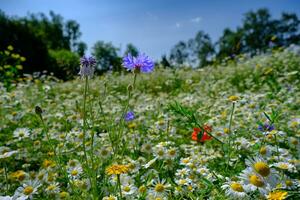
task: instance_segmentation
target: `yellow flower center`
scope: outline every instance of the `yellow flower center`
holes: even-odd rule
[[[28,186],[24,188],[23,193],[26,195],[30,195],[33,191],[33,187],[32,186]]]
[[[298,126],[298,122],[297,121],[293,121],[291,124],[291,125],[292,128],[296,128]]]
[[[81,139],[85,138],[84,137],[84,133],[82,132],[77,136]]]
[[[284,200],[287,196],[288,193],[283,191],[273,191],[275,192],[270,192],[267,197],[268,200]]]
[[[155,187],[155,191],[158,192],[163,192],[165,189],[164,185],[159,183],[159,185],[158,183]]]
[[[22,137],[25,135],[24,132],[19,132],[19,136]]]
[[[49,185],[47,188],[47,190],[51,191],[55,189],[57,187],[54,185]]]
[[[116,199],[112,196],[108,197],[108,200],[114,200]]]
[[[249,175],[249,180],[251,184],[255,185],[257,187],[263,187],[264,185],[263,179],[262,181],[261,178],[256,175],[251,175],[250,177]]]
[[[259,151],[261,155],[266,155],[267,151],[267,148],[265,147],[261,147]]]
[[[298,145],[298,140],[294,138],[293,138],[291,142],[293,145]]]
[[[188,182],[184,179],[180,179],[179,181],[179,185],[183,185],[187,183]]]
[[[78,175],[78,171],[76,170],[72,170],[71,173],[72,176],[74,176]]]
[[[169,149],[169,155],[174,156],[176,154],[176,150],[175,149],[171,149],[170,151]]]
[[[224,133],[228,134],[230,132],[229,128],[224,128]]]
[[[163,150],[159,150],[158,153],[159,156],[163,156],[164,155],[164,151]]]
[[[108,151],[105,149],[104,148],[101,152],[102,157],[103,156],[107,156],[108,155]]]
[[[235,95],[228,97],[229,100],[233,102],[238,100],[240,98],[237,96],[233,96]]]
[[[151,150],[151,146],[150,145],[146,145],[145,148],[147,151]]]
[[[268,176],[270,173],[270,169],[268,165],[264,162],[257,162],[254,164],[254,168],[256,171],[258,173],[264,177]]]
[[[286,180],[286,182],[285,182],[287,186],[292,186],[293,184],[291,180]]]
[[[232,190],[239,192],[244,192],[244,190],[241,184],[234,182],[230,185],[230,186]]]
[[[130,187],[128,186],[126,186],[122,189],[126,192],[129,192],[130,191]]]
[[[139,192],[142,193],[146,192],[146,187],[143,185],[139,187]]]
[[[60,194],[60,198],[65,199],[63,198],[67,198],[68,194],[67,192],[61,192]]]
[[[278,166],[280,169],[284,169],[284,170],[288,169],[288,165],[284,163],[282,163]]]

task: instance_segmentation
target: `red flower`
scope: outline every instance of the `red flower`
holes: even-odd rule
[[[210,133],[212,131],[212,127],[208,125],[204,125],[204,128],[203,126],[204,131],[200,140],[199,141],[198,134],[201,133],[201,129],[199,128],[194,128],[194,130],[192,134],[192,140],[199,142],[204,142],[208,140],[210,140],[213,138],[207,133]]]

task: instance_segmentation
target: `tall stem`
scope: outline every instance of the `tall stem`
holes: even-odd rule
[[[117,140],[119,141],[122,137],[123,130],[125,125],[124,126],[126,112],[128,111],[130,100],[132,96],[132,91],[134,90],[136,81],[137,75],[135,72],[134,75],[133,82],[131,86],[132,86],[132,88],[128,88],[128,94],[127,92],[128,97],[121,116],[120,125],[118,136]],[[123,147],[123,151],[125,151],[126,147],[126,142],[125,144],[124,142],[125,146],[124,144],[125,147]]]
[[[279,147],[277,137],[275,132],[275,138],[276,148],[278,161],[280,161],[279,151]]]
[[[118,187],[119,191],[120,199],[123,199],[122,194],[121,186],[120,175],[119,174],[117,175]]]
[[[93,166],[94,168],[93,163],[92,161],[92,168],[89,167],[89,165],[86,148],[86,140],[87,122],[86,105],[87,96],[88,88],[88,76],[86,76],[85,79],[84,95],[83,104],[83,146],[84,156],[86,164],[86,168],[88,173],[89,182],[90,181],[93,192],[93,199],[97,199],[96,177],[94,171]],[[91,177],[91,173],[92,173],[93,179]],[[94,156],[92,155],[91,155],[92,157]],[[91,145],[93,145],[92,143]]]
[[[231,115],[230,116],[229,126],[228,130],[229,129],[228,144],[228,157],[227,166],[229,166],[229,164],[231,156],[231,139],[232,133],[231,129],[233,116],[235,107],[235,102],[233,102],[232,105]]]
[[[84,155],[86,163],[86,165],[88,165],[88,161],[87,156],[85,143],[86,143],[85,139],[86,141],[86,102],[87,94],[88,82],[88,78],[86,75],[85,80],[84,96],[83,103],[83,147]]]
[[[7,165],[5,160],[4,163],[4,172],[5,176],[6,190],[5,194],[8,194],[9,192],[8,176],[7,173]]]

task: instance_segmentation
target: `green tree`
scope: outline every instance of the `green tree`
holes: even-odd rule
[[[227,57],[231,57],[232,58],[236,55],[240,54],[243,50],[243,30],[239,28],[238,27],[237,31],[232,31],[231,29],[227,28],[223,31],[223,35],[220,38],[217,43],[219,50],[216,55],[219,60],[223,59]]]
[[[119,56],[118,55],[119,48],[114,47],[111,42],[107,43],[103,41],[97,41],[92,48],[92,54],[95,58],[97,61],[97,70],[102,72],[110,70],[118,71],[120,70],[120,66],[121,60]]]
[[[189,63],[189,54],[190,56],[188,45],[183,41],[179,41],[171,50],[170,56],[169,58],[170,62],[174,65],[184,65]]]
[[[212,57],[215,51],[214,48],[214,46],[208,34],[204,33],[203,31],[199,31],[196,35],[195,38],[189,40],[188,42],[188,46],[190,50],[190,54],[189,56],[193,63],[195,63],[196,68],[197,67],[203,67],[209,64]]]
[[[132,44],[130,43],[128,44],[127,45],[125,51],[124,55],[125,54],[126,55],[130,53],[132,56],[137,56],[139,52],[138,53],[138,49]]]

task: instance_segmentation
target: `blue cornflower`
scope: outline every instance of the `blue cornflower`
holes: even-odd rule
[[[275,128],[273,124],[264,123],[263,125],[259,125],[258,127],[258,131],[259,130],[263,132],[267,132],[268,131],[269,132],[275,129]]]
[[[144,54],[140,54],[136,57],[134,57],[130,54],[129,54],[123,58],[123,66],[128,70],[139,70],[144,73],[149,73],[153,71],[154,67],[154,63],[149,57]]]
[[[92,56],[88,57],[84,56],[80,58],[80,71],[79,73],[81,77],[92,77],[94,73],[94,67],[96,64],[96,60]]]
[[[131,111],[130,111],[126,113],[125,118],[126,121],[132,121],[135,117],[133,112]]]

